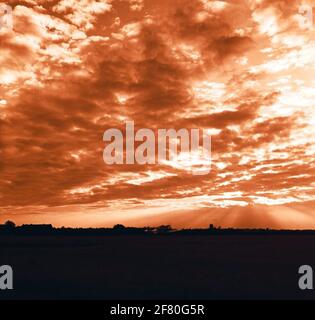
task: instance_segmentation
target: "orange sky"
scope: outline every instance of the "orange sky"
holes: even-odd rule
[[[114,224],[141,225],[169,223],[176,227],[208,226],[210,222],[224,226],[290,228],[315,228],[315,145],[315,119],[314,112],[315,90],[315,38],[313,29],[302,27],[299,6],[313,1],[258,0],[228,1],[193,0],[37,0],[7,1],[13,8],[14,30],[0,29],[0,223],[10,219],[18,223],[52,223],[57,226],[110,226]],[[207,128],[212,135],[212,165],[210,174],[197,176],[170,163],[150,165],[106,165],[103,160],[103,132],[110,128],[125,128],[125,121],[134,121],[138,128]]]

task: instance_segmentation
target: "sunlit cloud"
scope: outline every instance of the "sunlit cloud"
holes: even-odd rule
[[[0,114],[1,220],[12,219],[20,223],[38,223],[49,222],[59,225],[93,226],[120,223],[139,225],[172,223],[176,227],[207,226],[212,222],[223,226],[305,228],[315,227],[314,205],[315,193],[315,118],[314,113],[315,89],[315,31],[301,27],[298,0],[282,5],[281,1],[212,1],[204,0],[162,1],[125,0],[79,1],[68,0],[43,1],[13,1],[14,29],[0,32]],[[104,147],[103,134],[109,127],[124,131],[126,121],[133,121],[138,129],[198,128],[212,136],[211,159],[199,149],[195,154],[181,152],[171,158],[153,165],[106,165],[102,156]],[[196,167],[208,167],[209,171],[203,175],[191,174]]]

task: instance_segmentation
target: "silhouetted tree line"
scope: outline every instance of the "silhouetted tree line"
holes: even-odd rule
[[[49,224],[25,224],[21,226],[16,226],[14,222],[8,220],[6,223],[0,226],[0,235],[81,235],[99,236],[122,235],[145,235],[149,236],[160,235],[170,235],[174,236],[183,235],[282,235],[286,234],[289,235],[306,234],[315,235],[315,230],[284,230],[262,229],[248,229],[226,228],[216,227],[211,223],[208,228],[200,229],[174,229],[169,225],[163,225],[156,227],[144,227],[140,228],[134,227],[126,227],[120,223],[111,228],[70,228],[66,227],[56,228]]]
[[[167,234],[175,231],[168,225],[164,225],[157,227],[145,227],[141,228],[131,227],[125,227],[124,225],[120,224],[115,225],[113,228],[70,228],[66,227],[56,228],[49,224],[24,224],[21,226],[16,226],[14,222],[10,221],[5,222],[7,223],[0,225],[0,235],[7,235],[11,234],[20,235],[97,235],[148,235]]]

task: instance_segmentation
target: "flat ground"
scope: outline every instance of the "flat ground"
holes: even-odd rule
[[[12,265],[14,272],[14,291],[0,291],[0,299],[113,299],[260,299],[264,298],[273,299],[315,299],[315,291],[301,291],[298,287],[298,269],[300,265],[307,264],[315,267],[315,236],[269,236],[166,236],[144,237],[138,236],[70,237],[35,237],[0,237],[0,265],[7,264]]]

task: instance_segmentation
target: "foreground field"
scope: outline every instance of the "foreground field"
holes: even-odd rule
[[[12,266],[14,271],[14,291],[0,291],[0,299],[155,299],[251,299],[255,298],[282,299],[286,298],[309,299],[315,298],[314,291],[301,291],[298,287],[298,269],[300,265],[307,264],[315,267],[315,236],[159,236],[147,237],[143,236],[73,237],[0,237],[0,265],[8,264]]]

